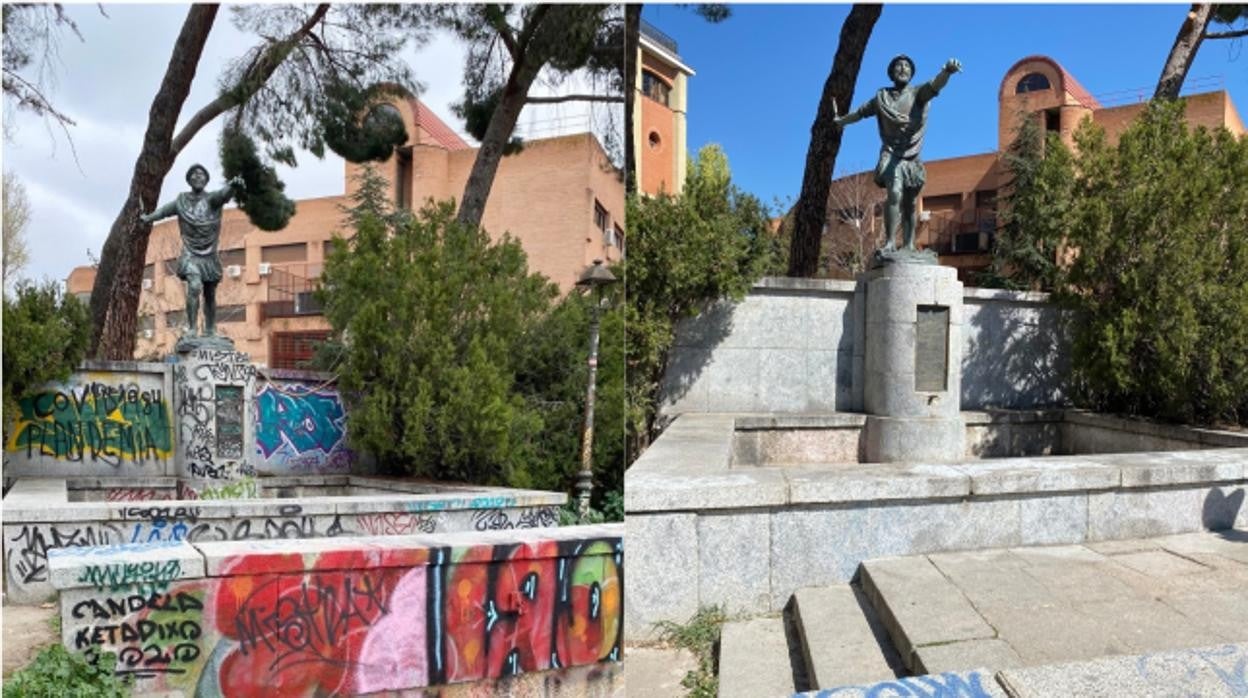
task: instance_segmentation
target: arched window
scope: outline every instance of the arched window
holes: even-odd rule
[[[1016,88],[1016,94],[1020,94],[1033,91],[1048,90],[1051,86],[1047,77],[1042,74],[1033,72],[1028,74],[1018,81]]]
[[[669,105],[669,97],[670,87],[658,75],[647,70],[643,70],[642,81],[642,92],[648,97],[666,106]]]

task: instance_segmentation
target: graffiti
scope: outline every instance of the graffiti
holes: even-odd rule
[[[84,568],[77,582],[90,584],[98,589],[116,590],[126,586],[137,585],[140,589],[151,588],[160,588],[181,577],[181,567],[179,559],[160,562],[146,561],[135,563],[120,563],[104,565],[91,565]]]
[[[267,383],[258,389],[254,398],[256,441],[256,453],[273,471],[292,472],[348,472],[354,455],[346,445],[346,411],[337,390],[330,388],[314,389],[301,383]]]
[[[89,382],[79,387],[67,386],[50,389],[22,399],[6,450],[11,453],[24,453],[27,458],[46,457],[73,462],[100,462],[115,467],[127,462],[139,463],[167,459],[173,453],[171,422],[163,391],[159,389],[140,389],[136,384]]]
[[[908,698],[928,698],[935,696],[942,698],[991,698],[991,694],[986,691],[983,685],[983,676],[978,672],[969,672],[964,674],[946,673],[913,677],[906,677],[867,685],[845,686],[821,690],[814,694],[818,698],[845,697],[880,698]]]
[[[515,507],[517,501],[514,496],[479,496],[470,498],[459,497],[455,498],[419,500],[404,502],[405,509],[412,512],[431,511],[440,511],[452,509],[498,509]]]
[[[206,487],[196,490],[188,486],[183,489],[183,499],[212,500],[254,498],[259,497],[259,487],[254,477],[247,477],[236,481],[224,484]]]
[[[198,507],[171,506],[160,506],[156,507],[126,507],[117,510],[119,517],[123,520],[152,520],[185,519],[196,520],[200,515],[202,510]]]
[[[79,556],[83,555],[98,556],[104,556],[134,552],[145,552],[168,547],[177,547],[181,541],[162,541],[155,543],[122,543],[97,546],[73,548],[58,548],[49,550],[48,555],[49,559],[61,556]]]
[[[174,581],[167,590],[149,593],[128,588],[109,592],[78,590],[62,596],[66,644],[76,649],[118,652],[117,673],[138,676],[137,692],[180,692],[187,695],[359,695],[469,681],[488,681],[523,673],[619,661],[622,638],[622,541],[617,538],[435,548],[365,548],[327,552],[308,560],[274,546],[262,554],[239,555],[224,562],[218,578]],[[303,572],[274,574],[269,569],[307,569]],[[105,586],[118,578],[104,576]]]
[[[108,620],[114,618],[120,618],[146,610],[170,610],[181,612],[204,609],[202,601],[194,595],[179,591],[168,593],[153,593],[149,594],[135,593],[114,598],[108,596],[103,599],[87,598],[72,605],[71,618],[82,619]]]
[[[1210,672],[1221,682],[1230,696],[1248,696],[1248,653],[1240,646],[1229,644],[1218,647],[1154,653],[1141,656],[1136,662],[1136,669],[1141,679],[1155,687],[1163,687],[1176,694],[1184,694],[1190,692],[1182,690],[1181,686],[1190,686],[1192,690],[1208,689]]]
[[[105,491],[105,501],[115,502],[126,501],[173,500],[173,493],[165,489],[143,488],[110,488]]]
[[[501,509],[478,510],[473,513],[473,526],[476,531],[536,528],[558,526],[558,512],[554,506],[546,507],[523,509],[513,516],[506,511]]]
[[[70,528],[23,526],[17,535],[9,539],[6,551],[6,566],[10,575],[14,575],[23,584],[48,581],[47,564],[49,551],[56,548],[104,545],[113,542],[110,532],[91,525]]]
[[[254,378],[256,369],[246,354],[230,351],[218,351],[198,350],[191,353],[191,358],[199,363],[194,366],[193,378],[198,381],[206,383],[246,383]]]
[[[242,477],[254,477],[256,472],[254,467],[244,462],[229,462],[218,465],[214,465],[210,463],[192,463],[188,465],[190,475],[197,478],[230,480]]]
[[[205,637],[203,592],[193,583],[182,583],[180,591],[165,593],[125,593],[90,597],[74,603],[65,623],[72,627],[72,649],[85,652],[110,651],[117,653],[116,674],[144,679],[166,676],[181,677],[195,674],[202,666],[202,645]]]
[[[370,535],[403,535],[417,533],[433,533],[437,531],[442,520],[441,515],[429,515],[394,512],[366,514],[357,515],[356,520],[361,531]]]
[[[340,515],[319,517],[307,516],[273,517],[254,520],[246,519],[234,522],[208,523],[200,523],[189,532],[187,539],[193,542],[256,540],[297,539],[327,537],[331,538],[351,534],[343,528]]]

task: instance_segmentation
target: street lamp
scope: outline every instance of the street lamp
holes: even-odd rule
[[[592,310],[590,332],[590,348],[588,362],[588,381],[584,424],[582,438],[581,469],[578,474],[576,487],[578,491],[578,523],[584,524],[588,516],[592,486],[592,451],[597,362],[599,339],[600,317],[603,289],[617,280],[603,264],[602,259],[597,259],[583,272],[576,283],[577,287],[592,293]]]

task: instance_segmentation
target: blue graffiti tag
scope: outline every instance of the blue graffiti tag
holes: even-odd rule
[[[833,696],[859,696],[866,698],[991,698],[981,683],[981,675],[977,672],[970,672],[963,675],[951,673],[900,678],[894,681],[887,681],[869,685],[845,686],[822,690],[814,694],[818,698],[829,698]]]
[[[316,450],[327,453],[344,443],[345,430],[345,411],[338,393],[327,391],[311,391],[301,386],[288,386],[280,390],[271,385],[265,385],[256,394],[257,417],[256,432],[258,445],[264,457],[268,458],[288,443],[296,455]]]

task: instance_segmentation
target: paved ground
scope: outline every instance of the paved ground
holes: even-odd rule
[[[883,559],[864,564],[889,612],[890,635],[904,635],[903,655],[912,650],[912,671],[933,673],[986,667],[997,670],[1215,645],[1248,640],[1248,532],[1230,531],[1070,546],[1005,549]]]
[[[0,623],[3,627],[3,675],[7,676],[33,659],[40,649],[59,640],[52,628],[50,619],[58,613],[56,608],[48,608],[4,605],[0,611]]]
[[[631,646],[626,648],[624,654],[625,684],[628,695],[658,698],[681,698],[689,692],[681,685],[681,681],[686,673],[696,668],[696,661],[692,653],[682,649],[672,649],[653,647],[637,647]]]

